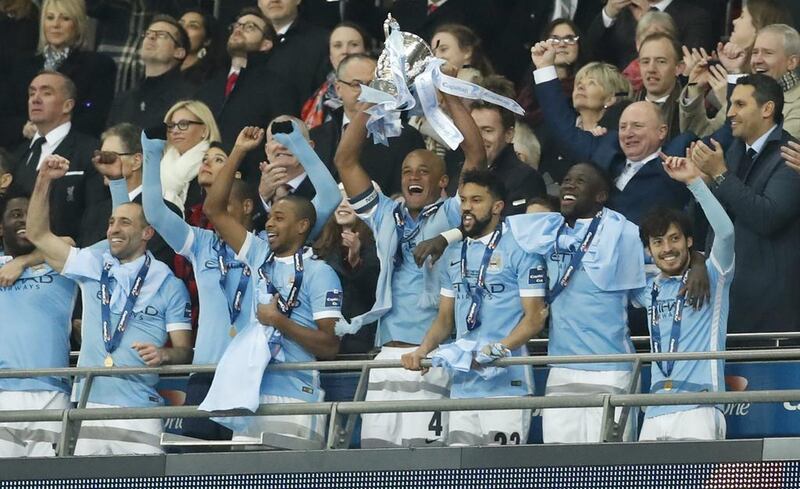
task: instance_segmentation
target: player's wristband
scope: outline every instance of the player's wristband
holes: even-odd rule
[[[463,238],[463,234],[459,228],[455,228],[448,230],[441,233],[440,234],[447,242],[448,245],[457,242],[461,241]]]

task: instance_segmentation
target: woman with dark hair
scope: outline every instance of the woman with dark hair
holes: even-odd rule
[[[342,22],[334,28],[329,37],[329,57],[333,69],[324,82],[317,90],[303,105],[300,117],[310,129],[320,125],[330,119],[330,113],[343,105],[335,90],[336,72],[340,62],[349,54],[369,53],[371,49],[371,39],[360,25],[352,22]]]
[[[450,23],[437,26],[431,39],[431,46],[435,56],[443,59],[459,69],[470,67],[478,70],[483,77],[493,74],[494,70],[490,61],[484,53],[481,39],[469,27],[459,24]]]
[[[373,234],[367,225],[356,216],[343,191],[343,200],[322,231],[313,246],[316,255],[323,260],[335,270],[341,281],[343,292],[342,314],[348,320],[370,310],[375,300],[379,265]],[[374,347],[375,323],[361,327],[357,334],[343,336],[340,346],[340,353],[366,353]]]
[[[187,33],[190,41],[190,45],[186,57],[181,65],[181,69],[184,79],[197,86],[205,82],[219,65],[223,52],[221,48],[222,43],[217,30],[217,23],[215,18],[199,8],[191,8],[184,11],[178,22],[183,26]]]

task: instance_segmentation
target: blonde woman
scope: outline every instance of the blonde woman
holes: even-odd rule
[[[631,95],[631,86],[628,80],[623,77],[616,67],[607,63],[597,62],[591,62],[581,68],[575,75],[572,97],[573,106],[578,115],[576,122],[576,126],[586,131],[593,131],[599,126],[616,128],[616,120],[609,121],[608,117],[600,123],[608,111],[621,99],[628,99]]]
[[[29,139],[35,132],[35,128],[28,123],[27,104],[27,89],[30,82],[40,70],[54,70],[63,73],[75,83],[77,90],[77,98],[72,114],[72,125],[78,131],[97,137],[104,130],[114,93],[113,82],[115,78],[116,67],[112,59],[105,55],[94,52],[88,44],[89,33],[88,20],[84,0],[45,0],[41,8],[38,50],[36,56],[19,61],[10,72],[12,92],[6,103],[13,105],[13,110],[7,112],[1,123],[4,132],[8,132],[19,142],[23,136]]]
[[[182,209],[190,207],[199,201],[199,187],[195,184],[196,191],[190,191],[190,185],[197,177],[204,155],[209,148],[210,143],[220,141],[220,132],[210,109],[202,102],[194,100],[186,100],[175,103],[164,116],[164,123],[166,127],[167,145],[161,161],[161,175],[164,198]]]

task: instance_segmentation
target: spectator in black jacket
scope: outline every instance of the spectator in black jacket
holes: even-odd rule
[[[143,35],[140,50],[140,57],[145,67],[145,78],[138,87],[117,96],[113,103],[108,123],[109,127],[125,121],[146,128],[150,128],[161,124],[165,113],[178,100],[191,98],[194,91],[191,84],[185,81],[181,75],[180,66],[186,56],[190,41],[184,28],[171,16],[159,15],[154,17]]]
[[[12,68],[9,78],[9,90],[3,100],[3,114],[0,118],[0,145],[11,146],[20,143],[24,136],[29,139],[36,129],[28,122],[26,102],[28,85],[38,72],[44,69],[61,71],[75,83],[77,90],[76,104],[72,116],[72,122],[76,129],[96,138],[104,127],[114,95],[113,85],[117,67],[108,56],[90,50],[88,21],[83,0],[46,0],[43,5],[40,23],[38,54],[32,57],[22,58]]]

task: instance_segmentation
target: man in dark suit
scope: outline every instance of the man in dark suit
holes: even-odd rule
[[[699,143],[691,153],[691,158],[714,183],[712,189],[734,222],[736,238],[735,249],[735,275],[731,288],[728,332],[800,331],[800,303],[797,299],[800,281],[800,177],[785,164],[781,152],[781,147],[797,140],[782,129],[783,90],[775,80],[764,74],[754,74],[739,79],[732,94],[728,112],[735,138],[726,152],[719,144],[708,145]]]
[[[66,75],[52,71],[43,71],[32,80],[29,86],[28,105],[28,117],[37,129],[31,142],[22,144],[14,154],[16,161],[13,184],[28,194],[32,192],[41,162],[48,155],[57,154],[70,160],[70,167],[65,176],[53,185],[50,196],[51,207],[51,227],[57,235],[70,237],[77,242],[81,234],[82,219],[86,209],[108,197],[108,191],[103,187],[102,179],[96,172],[91,163],[92,153],[98,146],[96,140],[73,129],[71,120],[76,98],[76,87]]]
[[[218,71],[198,91],[197,98],[207,104],[212,111],[219,127],[224,147],[232,148],[241,129],[246,126],[264,127],[278,115],[295,113],[300,101],[293,98],[293,89],[281,74],[270,69],[268,65],[269,54],[277,40],[274,29],[258,8],[250,7],[242,10],[232,25],[227,44],[227,50],[231,60],[230,65]],[[257,182],[260,177],[258,152],[251,152],[241,166],[242,176],[246,181]]]
[[[258,5],[264,15],[272,25],[278,36],[278,40],[273,49],[269,64],[273,70],[284,75],[292,84],[293,94],[292,99],[298,101],[298,106],[290,113],[298,115],[302,105],[325,80],[331,69],[329,60],[328,32],[298,17],[298,6],[301,0],[258,0]]]
[[[106,130],[101,136],[101,152],[93,157],[93,165],[104,178],[106,184],[113,180],[125,179],[128,201],[142,204],[142,171],[143,157],[141,143],[141,129],[129,123],[121,123]],[[87,247],[106,238],[108,221],[112,213],[112,202],[110,198],[86,210],[84,231],[78,246]],[[155,257],[172,268],[175,253],[157,232],[148,243],[147,248]],[[181,211],[169,201],[164,201],[176,215],[181,215]]]
[[[668,129],[662,113],[654,104],[645,101],[635,102],[624,110],[620,119],[618,131],[612,130],[601,137],[575,127],[575,113],[570,110],[557,78],[554,64],[555,52],[552,46],[545,42],[535,44],[532,53],[532,59],[537,69],[534,73],[537,97],[541,102],[545,123],[550,125],[562,151],[569,157],[577,161],[591,161],[608,171],[615,183],[607,206],[621,213],[634,223],[649,209],[658,205],[679,209],[684,208],[688,201],[689,194],[685,187],[671,179],[663,169],[659,152],[682,157],[689,144],[697,138],[691,133],[682,134],[667,142]],[[730,140],[730,128],[727,124],[713,135],[716,139],[726,146]]]
[[[691,48],[704,48],[710,51],[715,42],[712,18],[708,11],[699,6],[700,2],[689,0],[609,0],[605,7],[595,18],[587,32],[584,45],[594,48],[594,58],[598,58],[616,65],[621,71],[636,57],[635,32],[638,20],[648,11],[654,9],[668,13],[672,16],[678,28],[679,42]]]
[[[358,114],[357,99],[361,92],[360,85],[369,83],[373,78],[376,65],[375,60],[363,54],[354,54],[346,57],[339,64],[335,88],[343,104],[342,108],[332,112],[332,119],[311,131],[311,138],[315,144],[315,149],[320,158],[328,167],[338,181],[338,176],[334,164],[334,159],[344,128]],[[421,135],[413,128],[405,124],[399,137],[390,138],[388,147],[371,141],[365,143],[361,157],[365,171],[373,181],[377,182],[385,194],[390,196],[402,192],[400,180],[402,163],[410,151],[426,148]]]

